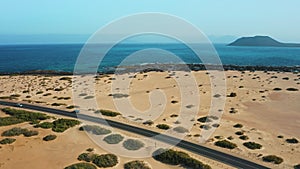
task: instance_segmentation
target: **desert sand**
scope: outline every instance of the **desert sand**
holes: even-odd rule
[[[225,71],[226,83],[225,108],[221,110],[222,114],[218,127],[204,145],[228,153],[274,168],[290,168],[299,163],[300,151],[299,144],[289,144],[285,140],[289,138],[295,138],[300,139],[300,107],[299,100],[300,78],[299,74],[279,72],[255,72]],[[124,89],[114,86],[115,76],[111,75],[76,77],[73,80],[87,79],[80,84],[81,94],[73,96],[72,90],[72,76],[35,76],[31,75],[5,76],[0,76],[0,98],[5,99],[11,99],[16,102],[36,104],[64,110],[72,111],[78,108],[73,103],[74,97],[84,100],[88,103],[95,98],[100,109],[105,109],[117,111],[112,94],[119,93],[124,94],[128,89],[128,95],[118,99],[129,99],[136,109],[143,112],[152,107],[148,97],[152,91],[159,90],[163,92],[167,103],[161,108],[153,102],[152,106],[157,106],[157,110],[162,110],[157,118],[153,119],[154,124],[150,126],[142,124],[145,119],[123,113],[121,116],[107,118],[160,132],[164,131],[157,128],[156,124],[167,124],[172,127],[177,120],[176,115],[179,115],[182,97],[180,93],[180,88],[189,88],[189,86],[181,86],[176,83],[176,77],[183,72],[148,72],[148,73],[128,74],[124,75],[132,80],[129,87]],[[93,147],[98,154],[105,153],[103,149],[97,145],[84,133],[78,131],[78,126],[58,135],[58,139],[46,143],[42,141],[42,137],[52,132],[51,130],[38,129],[41,134],[31,138],[17,137],[17,141],[11,145],[1,145],[0,154],[1,158],[0,163],[0,168],[40,168],[40,166],[51,166],[51,168],[62,168],[76,162],[77,156],[88,148]],[[195,114],[194,121],[190,121],[192,128],[184,139],[197,143],[202,130],[200,126],[204,124],[197,121],[198,118],[206,116],[210,110],[212,97],[210,75],[203,71],[198,71],[186,76],[195,76],[200,97],[200,104]],[[226,139],[231,136],[231,142],[237,144],[237,148],[230,150],[215,146],[214,142],[220,139]],[[231,168],[231,167],[197,155],[188,153],[192,156],[215,168]],[[274,155],[282,157],[285,161],[278,165],[261,161],[263,155]],[[160,163],[151,158],[143,159],[154,168],[181,168],[178,166],[171,166]],[[253,141],[262,145],[262,149],[252,150],[245,147],[243,142]],[[120,162],[116,168],[122,168],[124,163],[133,159],[120,156]],[[249,140],[242,140],[234,132],[241,131],[247,136]],[[120,133],[138,138],[140,136],[120,130],[116,130]],[[89,83],[95,84],[95,88],[84,87]],[[31,128],[29,124],[23,123],[16,125]],[[242,128],[233,127],[236,123],[243,124]],[[13,126],[0,127],[1,132]],[[94,116],[93,109],[86,112]],[[299,89],[294,91],[288,90],[288,88]],[[78,94],[78,90],[73,93]],[[227,97],[233,93],[232,97]]]

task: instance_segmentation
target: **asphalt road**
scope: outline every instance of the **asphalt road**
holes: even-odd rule
[[[75,118],[106,125],[109,124],[110,126],[141,135],[147,137],[152,137],[160,134],[160,136],[155,138],[160,141],[170,144],[178,143],[176,146],[195,153],[200,155],[229,165],[237,168],[244,169],[267,169],[269,168],[244,159],[228,154],[215,150],[193,143],[183,140],[178,140],[177,138],[161,134],[160,133],[145,129],[118,122],[110,120],[106,120],[104,119],[91,116],[82,114],[77,114],[66,111],[45,107],[35,105],[27,104],[22,103],[22,107],[28,109],[50,113]],[[4,101],[0,101],[0,105],[18,107],[17,103]]]

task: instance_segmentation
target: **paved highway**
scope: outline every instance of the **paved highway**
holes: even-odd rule
[[[174,137],[169,136],[161,134],[160,133],[145,129],[118,122],[110,120],[106,120],[104,119],[91,116],[82,114],[77,114],[66,111],[45,107],[35,105],[27,104],[22,104],[22,108],[23,108],[50,113],[75,118],[77,118],[88,121],[102,124],[106,125],[109,124],[110,126],[141,135],[147,137],[152,137],[160,134],[160,136],[155,138],[159,141],[161,141],[169,144],[173,144],[178,143],[176,146],[195,153],[200,155],[229,165],[241,169],[267,169],[269,168],[244,159],[228,154],[215,150],[206,147],[190,142],[184,140],[180,140]],[[0,101],[0,105],[16,107],[19,107],[17,103],[5,101]]]

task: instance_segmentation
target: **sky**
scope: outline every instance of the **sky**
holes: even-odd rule
[[[111,22],[119,18],[137,13],[150,12],[160,12],[177,16],[184,19],[196,26],[211,38],[217,41],[228,41],[241,36],[267,35],[284,42],[300,42],[300,0],[242,0],[191,0],[187,1],[179,0],[117,0],[89,0],[85,1],[81,0],[41,0],[43,1],[29,0],[24,1],[16,0],[0,0],[0,42],[8,42],[19,41],[24,42],[30,40],[42,41],[46,39],[50,39],[60,41],[68,39],[72,41],[83,41],[99,29]],[[59,35],[64,35],[66,38],[59,38]]]

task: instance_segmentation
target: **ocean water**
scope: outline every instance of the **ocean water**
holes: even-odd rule
[[[72,72],[78,56],[84,44],[48,44],[46,45],[0,45],[0,73],[11,73],[35,70],[46,70],[65,71]],[[171,53],[177,56],[186,63],[202,63],[200,59],[186,46],[182,44],[118,44],[108,51],[101,63],[99,67],[99,71],[118,65],[129,55],[145,50],[146,52],[141,52],[134,58],[125,63],[129,65],[153,63],[177,63],[178,60],[171,57],[170,54]],[[237,47],[227,46],[224,44],[215,44],[214,46],[221,60],[222,64],[229,65],[241,65],[280,66],[300,66],[300,48],[261,47]],[[104,45],[96,45],[90,49],[90,54],[93,55],[97,54]],[[148,50],[154,48],[162,50],[159,50]]]

